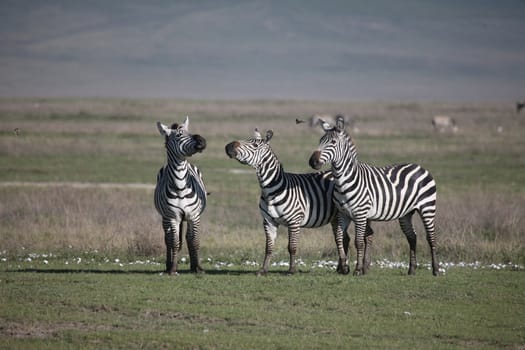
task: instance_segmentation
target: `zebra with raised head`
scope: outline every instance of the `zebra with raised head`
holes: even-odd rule
[[[408,274],[415,274],[416,264],[416,233],[412,224],[412,215],[417,212],[422,219],[432,258],[432,271],[433,275],[438,275],[438,262],[436,256],[436,244],[434,232],[434,225],[436,209],[436,184],[431,174],[420,166],[415,164],[404,164],[381,167],[375,167],[359,161],[356,148],[350,136],[344,129],[344,122],[343,118],[337,118],[335,127],[331,127],[328,123],[321,123],[325,133],[321,138],[318,149],[314,151],[309,161],[311,167],[318,170],[326,163],[330,163],[335,179],[335,201],[340,209],[355,223],[355,244],[357,251],[357,261],[355,274],[363,274],[367,272],[369,265],[363,262],[363,252],[367,221],[387,221],[398,219],[402,230],[406,236],[410,247],[410,261]]]
[[[162,217],[162,223],[165,235],[166,253],[166,273],[171,274],[177,274],[177,252],[181,249],[182,240],[183,221],[187,224],[186,238],[190,257],[190,268],[192,272],[204,272],[199,263],[198,253],[199,247],[199,235],[201,220],[201,215],[205,208],[207,195],[201,174],[197,167],[188,162],[187,158],[198,152],[202,152],[206,146],[206,140],[199,135],[193,135],[188,132],[189,118],[186,117],[185,122],[179,125],[175,123],[170,128],[157,121],[157,127],[161,135],[165,137],[165,144],[167,155],[167,164],[160,169],[157,176],[157,183],[154,196],[155,207]]]
[[[290,259],[288,274],[292,274],[296,271],[295,258],[297,252],[298,236],[301,227],[312,228],[318,227],[331,223],[338,250],[339,260],[337,271],[346,275],[349,271],[347,257],[349,238],[346,231],[349,223],[345,216],[339,215],[333,202],[334,181],[331,171],[327,171],[315,173],[297,174],[285,172],[282,165],[273,151],[269,143],[273,135],[271,130],[267,131],[265,138],[255,129],[254,137],[229,143],[225,147],[226,154],[231,158],[237,159],[240,163],[252,166],[255,170],[261,189],[259,206],[263,221],[263,225],[266,236],[266,243],[265,256],[262,268],[257,272],[258,276],[267,273],[277,234],[278,225],[288,226],[288,248]]]

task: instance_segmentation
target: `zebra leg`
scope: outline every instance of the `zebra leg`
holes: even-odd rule
[[[191,272],[196,273],[203,273],[204,269],[199,265],[198,251],[200,247],[199,231],[200,229],[200,218],[197,217],[192,220],[187,222],[187,231],[186,236],[189,254],[190,256],[190,268]]]
[[[435,239],[435,228],[434,224],[435,220],[435,216],[434,211],[430,212],[426,212],[420,213],[423,224],[426,231],[426,236],[428,244],[429,244],[432,262],[432,274],[436,277],[439,273],[439,264],[436,255],[436,247],[437,247]]]
[[[297,251],[298,239],[300,228],[299,224],[290,224],[288,227],[288,249],[290,261],[289,264],[289,269],[287,272],[288,275],[293,275],[296,271],[295,259]]]
[[[268,272],[270,260],[272,255],[276,237],[277,235],[277,226],[264,219],[263,226],[264,224],[264,229],[266,237],[266,241],[265,256],[262,268],[256,273],[259,276],[264,275]]]
[[[339,255],[339,259],[337,268],[337,272],[341,274],[348,274],[350,270],[348,263],[348,248],[350,240],[347,230],[350,222],[346,216],[338,214],[333,218],[331,223],[334,236]]]
[[[367,273],[364,267],[364,255],[365,241],[364,237],[366,232],[367,220],[365,219],[361,219],[359,220],[355,220],[355,241],[354,243],[357,251],[357,255],[356,257],[357,261],[355,270],[353,275],[359,275]]]
[[[412,224],[412,218],[413,212],[412,212],[400,218],[399,221],[401,228],[407,239],[410,247],[410,257],[408,275],[414,275],[417,267],[416,254],[417,240],[417,236]]]
[[[371,258],[370,254],[373,240],[373,236],[374,232],[371,227],[370,225],[370,221],[367,221],[366,229],[365,234],[365,238],[364,257],[363,274],[367,273],[370,267],[371,263]]]
[[[177,254],[180,249],[180,230],[180,223],[169,218],[163,218],[163,228],[165,233],[166,255],[166,272],[171,275],[172,274],[177,274]]]

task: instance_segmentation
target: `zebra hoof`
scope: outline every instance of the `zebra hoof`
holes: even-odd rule
[[[197,274],[205,274],[205,270],[202,267],[198,266],[195,268],[191,268],[191,272]]]
[[[260,270],[256,272],[256,276],[265,276],[267,273],[267,271],[263,269]]]
[[[337,271],[339,274],[346,275],[350,273],[350,269],[348,265],[341,265],[343,266],[338,266]]]
[[[353,274],[355,276],[359,276],[364,275],[364,273],[362,269],[356,269]]]

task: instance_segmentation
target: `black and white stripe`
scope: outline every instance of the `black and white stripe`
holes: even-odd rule
[[[186,237],[190,259],[190,268],[192,272],[203,272],[199,264],[198,252],[199,248],[199,235],[201,220],[201,215],[206,205],[206,191],[201,174],[197,167],[187,162],[187,157],[204,150],[206,146],[206,140],[199,135],[193,135],[188,132],[189,121],[187,116],[185,121],[182,125],[174,124],[170,128],[157,121],[157,126],[160,134],[164,136],[167,155],[167,164],[160,169],[157,176],[157,183],[154,196],[155,206],[162,218],[163,229],[165,233],[166,255],[166,270],[168,274],[177,273],[177,252],[181,249],[183,222],[187,223]]]
[[[434,224],[436,209],[436,184],[430,173],[417,164],[407,164],[376,167],[360,162],[357,158],[357,152],[354,144],[349,135],[344,129],[344,122],[342,118],[337,118],[336,126],[332,127],[326,123],[321,124],[326,134],[321,138],[319,148],[311,155],[310,164],[314,169],[319,169],[326,163],[331,163],[332,170],[335,178],[335,201],[340,209],[355,222],[356,235],[355,244],[357,251],[357,262],[355,274],[367,273],[369,262],[363,260],[366,255],[363,251],[367,234],[366,227],[368,221],[386,221],[398,219],[402,230],[408,240],[410,247],[410,257],[409,274],[414,274],[417,266],[416,261],[416,233],[412,224],[412,217],[414,213],[418,212],[423,222],[432,258],[432,271],[434,275],[438,275],[438,265],[436,254],[435,228]]]
[[[293,274],[296,270],[295,263],[299,231],[301,227],[311,228],[318,227],[331,223],[338,248],[339,258],[338,273],[348,273],[347,253],[349,240],[346,230],[350,221],[343,215],[339,215],[333,202],[334,181],[331,171],[302,174],[287,173],[271,148],[269,142],[273,135],[271,130],[267,132],[264,140],[256,129],[254,138],[230,142],[225,147],[225,151],[230,158],[235,158],[241,163],[249,165],[255,169],[261,188],[261,194],[259,206],[263,219],[263,224],[266,237],[266,246],[264,264],[257,274],[263,274],[267,273],[279,225],[284,225],[288,227],[288,249],[290,256],[289,274]]]

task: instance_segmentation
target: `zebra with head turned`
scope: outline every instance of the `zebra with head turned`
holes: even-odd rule
[[[269,142],[273,135],[271,130],[266,133],[266,138],[262,138],[259,132],[255,129],[254,137],[229,143],[225,147],[226,154],[231,158],[237,159],[240,163],[250,165],[255,169],[261,189],[261,194],[259,206],[263,219],[263,224],[266,237],[266,243],[265,256],[262,268],[257,272],[258,276],[268,272],[269,264],[277,234],[278,225],[284,225],[288,227],[288,249],[290,257],[290,261],[288,273],[292,274],[296,271],[295,258],[297,252],[298,236],[301,227],[312,228],[318,227],[331,223],[336,240],[339,256],[338,272],[345,274],[349,272],[347,257],[349,239],[346,231],[349,223],[345,216],[339,215],[333,202],[334,181],[330,171],[302,174],[297,174],[285,172],[282,165],[270,146]]]
[[[199,263],[198,253],[199,244],[200,217],[206,206],[206,191],[201,174],[197,167],[188,162],[187,158],[198,152],[202,152],[206,146],[206,140],[199,135],[193,135],[188,132],[189,118],[186,117],[185,122],[179,125],[175,123],[170,128],[157,121],[157,127],[161,135],[165,136],[165,144],[167,155],[167,164],[160,169],[157,176],[157,183],[154,196],[155,207],[162,217],[162,223],[165,234],[166,254],[166,271],[170,274],[177,273],[177,252],[181,249],[183,222],[187,223],[186,237],[190,258],[190,268],[192,272],[204,272]]]
[[[369,265],[363,262],[363,252],[367,221],[386,221],[398,219],[402,230],[406,236],[410,247],[410,261],[408,273],[413,275],[417,266],[416,261],[416,233],[412,224],[413,213],[418,212],[423,222],[432,258],[432,271],[433,275],[438,275],[438,262],[436,256],[436,243],[434,233],[434,222],[436,210],[436,184],[431,174],[420,166],[415,164],[392,165],[383,167],[374,167],[358,160],[356,148],[350,136],[344,129],[344,122],[342,118],[337,118],[336,126],[332,127],[326,123],[321,123],[325,133],[321,138],[318,149],[314,151],[309,161],[310,166],[315,169],[319,169],[326,163],[330,163],[335,179],[335,201],[340,209],[355,223],[355,244],[357,251],[357,261],[355,274],[363,274],[367,272]]]

